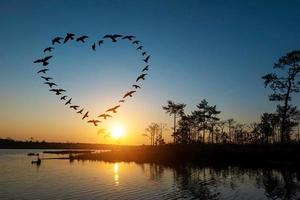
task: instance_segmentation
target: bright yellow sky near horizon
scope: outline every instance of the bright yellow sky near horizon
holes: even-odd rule
[[[29,98],[25,101],[27,106],[23,107],[24,104],[22,99],[11,99],[11,101],[8,99],[6,103],[11,105],[9,107],[3,108],[2,112],[5,114],[0,116],[0,119],[3,124],[0,128],[0,138],[4,138],[9,137],[18,140],[27,140],[31,137],[39,141],[44,140],[54,142],[81,142],[92,143],[141,145],[142,144],[149,144],[149,139],[141,134],[145,133],[145,128],[152,122],[158,122],[166,123],[170,122],[170,127],[172,120],[160,107],[153,109],[148,101],[142,102],[142,95],[138,95],[136,98],[129,101],[120,108],[117,114],[114,114],[112,119],[105,120],[96,127],[82,120],[80,116],[75,113],[71,110],[67,108],[57,100],[55,96],[49,95],[42,95],[33,100]],[[98,134],[98,131],[103,128],[109,130],[122,125],[124,132],[120,139],[107,137],[103,134]],[[165,137],[166,141],[172,141],[170,135],[172,134],[168,131],[165,131]],[[43,101],[43,98],[48,98],[51,100]]]

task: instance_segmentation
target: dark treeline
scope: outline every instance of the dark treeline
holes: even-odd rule
[[[241,123],[232,118],[223,120],[219,117],[221,112],[216,105],[210,105],[208,101],[204,99],[197,105],[195,110],[188,114],[184,110],[187,104],[179,103],[175,103],[169,100],[163,108],[169,115],[173,117],[174,122],[172,135],[174,144],[208,143],[252,144],[273,144],[277,143],[284,144],[289,144],[296,141],[300,141],[299,124],[300,112],[297,107],[291,103],[293,94],[299,93],[300,87],[300,68],[299,64],[300,60],[300,51],[293,51],[280,58],[274,65],[274,72],[267,74],[262,77],[265,86],[270,88],[272,92],[269,96],[270,101],[278,102],[275,113],[263,113],[260,118],[261,121],[247,124]],[[150,134],[145,134],[151,139],[151,145],[155,145],[164,144],[162,136],[163,127],[157,123],[153,123],[145,130]]]

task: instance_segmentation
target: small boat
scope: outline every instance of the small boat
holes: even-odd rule
[[[27,156],[39,156],[39,153],[28,153]]]
[[[41,159],[39,157],[36,161],[32,161],[31,164],[33,164],[40,165],[41,163]]]

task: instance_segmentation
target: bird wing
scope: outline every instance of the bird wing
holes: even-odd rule
[[[54,56],[48,56],[43,59],[44,61],[48,61],[49,59],[53,57]]]
[[[125,98],[131,94],[127,93],[122,97]]]
[[[112,38],[112,35],[106,35],[102,38]]]
[[[41,59],[37,59],[39,60],[35,60],[34,63],[39,63],[44,61]]]
[[[119,34],[115,34],[111,36],[115,38],[121,37],[123,36]]]

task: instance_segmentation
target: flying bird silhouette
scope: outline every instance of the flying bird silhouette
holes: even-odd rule
[[[98,46],[101,46],[99,45],[103,44],[103,40],[99,40],[98,42]]]
[[[131,41],[134,37],[135,39],[135,36],[129,35],[130,36],[125,36],[121,39],[127,39]]]
[[[49,63],[47,61],[54,56],[47,56],[47,57],[40,59],[34,61],[34,63],[42,63],[44,67],[45,65],[46,67]]]
[[[142,60],[146,63],[148,63],[148,61],[150,57],[150,55],[149,55],[144,59]]]
[[[41,78],[42,78],[46,81],[48,81],[54,78],[41,76]]]
[[[149,69],[149,65],[148,65],[144,67],[142,71],[142,72],[150,70]]]
[[[51,51],[55,48],[52,47],[48,47],[44,49],[43,52],[47,52],[48,51],[49,52],[53,52]]]
[[[41,70],[40,70],[36,73],[40,74],[38,73],[44,73],[45,75],[46,71],[50,70],[48,69],[43,69]]]
[[[93,43],[92,48],[92,50],[96,51],[96,45],[97,44]]]
[[[54,45],[56,43],[61,44],[60,40],[64,39],[61,37],[55,37],[52,41],[52,45]]]
[[[88,114],[90,112],[86,112],[82,118],[82,119],[86,119],[85,118],[89,117]]]
[[[73,105],[69,107],[73,109],[76,110],[80,107],[77,105]]]
[[[137,44],[137,45],[141,42],[138,40],[134,41],[133,40],[132,44]]]
[[[142,50],[143,46],[139,46],[136,50]]]
[[[66,92],[66,90],[60,89],[52,89],[48,91],[52,91],[56,93],[56,95],[59,95],[63,93],[61,92]]]
[[[76,34],[71,33],[67,33],[66,38],[65,36],[64,43],[65,43],[70,40],[73,40],[75,35]]]
[[[109,34],[110,35],[106,35],[102,38],[109,38],[113,41],[111,42],[116,42],[117,40],[117,38],[122,37],[122,35],[116,34],[113,35]]]
[[[57,84],[50,82],[46,82],[43,84],[47,84],[51,89],[53,86],[57,86]]]
[[[111,115],[107,114],[102,114],[97,117],[103,117],[106,121],[107,117],[113,117]]]
[[[130,97],[132,97],[132,94],[136,92],[137,91],[132,90],[134,91],[130,91],[126,93],[123,97],[123,99],[129,96]]]
[[[71,104],[71,102],[72,98],[71,98],[64,104],[66,105]]]
[[[63,96],[59,99],[63,100],[67,100],[66,99],[67,96]]]
[[[138,85],[134,85],[136,84],[132,85],[132,87],[135,87],[133,88],[137,89],[140,88],[138,89],[142,88]]]
[[[119,103],[124,103],[126,101],[122,99],[123,100],[119,100]]]
[[[79,41],[83,43],[85,43],[85,39],[86,39],[89,37],[85,35],[82,36],[77,38],[76,41],[79,42]]]
[[[148,74],[141,74],[136,80],[137,83],[140,79],[145,80],[145,76]]]
[[[82,114],[84,109],[83,107],[82,109],[77,112],[78,114]]]
[[[89,120],[88,123],[93,123],[95,125],[93,126],[98,126],[98,123],[102,122],[98,120]]]
[[[117,109],[121,106],[119,105],[116,106],[111,108],[106,111],[106,112],[110,112],[117,113],[116,109]]]

